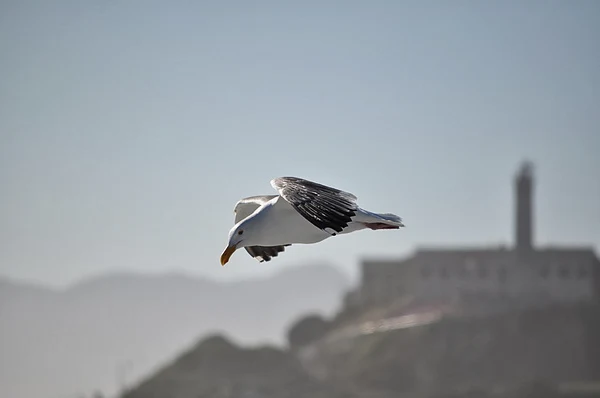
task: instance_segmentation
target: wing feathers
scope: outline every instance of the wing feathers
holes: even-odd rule
[[[286,245],[278,246],[255,246],[245,247],[246,251],[254,258],[261,262],[266,261],[270,261],[273,257],[277,257],[279,253],[284,251],[286,246],[291,246],[291,243]]]
[[[287,202],[291,204],[299,213],[315,226],[330,233],[332,230],[338,233],[348,226],[348,224],[356,214],[358,207],[356,203],[357,198],[352,194],[341,190],[303,179],[294,177],[280,177],[272,180],[271,184]]]
[[[253,196],[244,198],[238,201],[234,207],[235,219],[236,224],[240,221],[252,214],[255,210],[265,203],[274,198],[278,195],[262,195],[260,196]]]

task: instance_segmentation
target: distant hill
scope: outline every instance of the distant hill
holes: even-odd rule
[[[302,356],[305,369],[316,377],[335,385],[351,386],[354,390],[384,392],[392,396],[410,396],[429,397],[485,397],[484,392],[492,393],[499,386],[508,391],[503,395],[493,395],[498,398],[547,398],[554,396],[547,392],[531,394],[522,392],[528,388],[556,388],[558,384],[598,382],[600,378],[600,303],[555,304],[541,308],[517,309],[510,311],[475,315],[451,315],[431,324],[364,335],[344,340],[323,340],[315,347],[305,347],[312,355]],[[463,392],[472,391],[472,396]],[[576,395],[560,395],[572,397]]]
[[[269,346],[249,348],[240,348],[223,336],[215,335],[201,341],[191,349],[178,357],[173,362],[126,393],[122,398],[223,398],[246,397],[279,398],[350,398],[355,396],[337,391],[330,386],[307,375],[293,355],[286,351]]]
[[[475,315],[450,315],[430,324],[339,339],[324,339],[316,346],[305,346],[297,350],[281,350],[268,346],[240,347],[222,334],[206,337],[124,394],[121,398],[356,398],[393,398],[397,397],[432,398],[597,398],[600,363],[599,348],[596,343],[600,332],[600,308],[597,303],[580,303]],[[305,329],[312,325],[319,329],[324,325],[313,317],[304,317]]]
[[[309,312],[319,312],[326,315],[334,314],[340,304],[342,293],[350,285],[345,276],[332,267],[313,265],[286,269],[269,278],[231,283],[223,283],[177,274],[150,276],[122,273],[93,278],[60,291],[0,279],[0,396],[15,398],[62,398],[79,396],[99,389],[106,393],[113,393],[121,377],[130,385],[147,375],[203,335],[222,332],[243,344],[283,343],[286,328],[300,315]]]

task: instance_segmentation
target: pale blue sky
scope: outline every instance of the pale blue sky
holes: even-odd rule
[[[0,6],[0,275],[59,285],[113,269],[158,272],[174,269],[221,279],[259,275],[320,258],[354,274],[361,256],[406,255],[418,245],[513,243],[512,176],[525,156],[537,162],[536,242],[600,246],[600,2],[590,1],[369,1],[257,2],[147,1],[0,1]],[[316,245],[292,247],[273,262],[259,264],[241,250],[224,269],[218,261],[233,220],[233,204],[243,196],[273,192],[268,180],[283,175],[305,177],[356,193],[363,208],[402,215],[408,227],[400,231],[366,231],[329,240]]]

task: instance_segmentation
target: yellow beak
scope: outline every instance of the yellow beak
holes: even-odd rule
[[[224,251],[221,256],[220,261],[221,261],[221,265],[224,266],[229,260],[231,256],[235,251],[238,248],[235,246],[228,246]]]

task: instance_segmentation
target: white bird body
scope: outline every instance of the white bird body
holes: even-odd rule
[[[280,177],[271,181],[271,185],[279,191],[279,195],[254,196],[245,198],[237,202],[234,209],[235,223],[229,234],[229,243],[220,260],[223,266],[236,249],[244,247],[249,254],[260,262],[269,261],[286,247],[295,244],[314,244],[336,235],[346,234],[364,229],[398,229],[404,226],[400,217],[390,213],[382,214],[370,212],[359,207],[356,203],[356,197],[349,193],[309,181],[293,177]]]
[[[254,219],[256,228],[255,239],[260,241],[262,246],[277,246],[291,243],[298,244],[310,244],[317,243],[331,236],[329,233],[314,227],[310,222],[303,217],[286,201],[281,196],[277,196],[258,207],[250,216],[239,222],[247,220]]]

